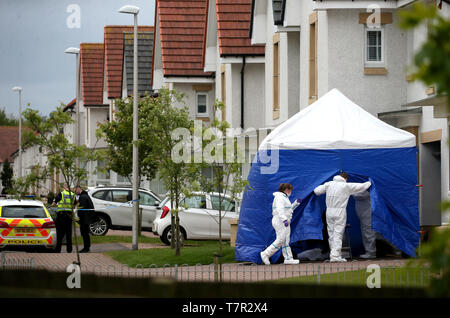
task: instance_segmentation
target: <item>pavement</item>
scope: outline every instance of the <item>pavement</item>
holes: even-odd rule
[[[89,253],[80,253],[81,271],[98,275],[134,277],[155,277],[189,281],[214,281],[217,277],[218,268],[214,264],[208,265],[187,266],[187,265],[167,266],[156,268],[156,265],[145,268],[141,266],[134,268],[120,263],[103,253],[111,251],[131,250],[131,243],[106,243],[102,244],[93,244]],[[331,273],[361,270],[366,270],[368,265],[376,264],[383,268],[392,268],[404,266],[408,260],[396,258],[386,258],[388,259],[365,260],[355,260],[344,263],[314,262],[303,262],[297,265],[273,264],[269,266],[249,263],[238,263],[222,264],[222,281],[253,281],[274,280],[302,276],[320,275]],[[44,269],[52,271],[66,271],[67,266],[78,260],[74,248],[72,253],[67,253],[63,244],[62,253],[39,253],[15,251],[9,251],[3,252],[1,266],[3,264],[6,269],[23,268]],[[139,249],[156,248],[166,248],[163,243],[152,244],[148,243],[139,243]],[[118,235],[131,236],[131,231],[109,231],[107,235]],[[147,232],[142,232],[144,236],[155,237],[153,233]]]

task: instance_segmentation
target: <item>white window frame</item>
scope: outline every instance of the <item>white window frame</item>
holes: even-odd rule
[[[368,67],[384,67],[385,65],[385,43],[384,28],[383,26],[379,27],[367,27],[366,25],[364,34],[365,38],[364,43],[364,50],[365,66]],[[370,31],[380,31],[381,33],[381,61],[368,61],[368,32]]]
[[[209,117],[209,112],[208,97],[208,92],[197,92],[196,95],[196,117]],[[206,112],[204,113],[199,113],[198,110],[198,96],[200,95],[205,95],[206,97]]]

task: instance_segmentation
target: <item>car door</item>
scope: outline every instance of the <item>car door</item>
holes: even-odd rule
[[[108,190],[100,190],[92,193],[91,198],[94,205],[94,207],[95,211],[99,212],[103,212],[107,213],[107,207],[110,206],[110,202],[112,201],[111,196],[111,192]]]
[[[139,191],[139,207],[142,208],[142,227],[151,228],[154,220],[156,217],[157,210],[157,206],[156,203],[159,202],[159,199],[149,193],[143,191]]]
[[[222,232],[222,239],[230,239],[230,225],[228,221],[233,218],[237,218],[236,207],[235,201],[232,200],[228,197],[222,196],[221,222]],[[215,222],[211,224],[211,236],[218,238],[219,236],[219,221],[220,217],[219,212],[220,203],[218,195],[211,195],[210,198],[211,204],[211,208],[210,212],[213,217]]]
[[[110,207],[109,205],[107,214],[111,217],[113,225],[124,226],[128,226],[126,227],[132,226],[132,209],[131,194],[131,190],[121,189],[115,189],[111,191],[111,197],[112,201],[110,203]]]
[[[182,201],[182,204],[186,205],[187,209],[183,211],[179,214],[180,218],[180,223],[186,231],[189,238],[196,239],[200,239],[209,238],[210,227],[210,223],[212,219],[205,213],[207,205],[205,195],[201,194],[197,194],[186,198]]]

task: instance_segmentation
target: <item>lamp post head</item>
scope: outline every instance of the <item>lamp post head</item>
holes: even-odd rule
[[[17,87],[13,87],[12,90],[15,91],[21,92],[22,91],[22,87],[16,86]]]
[[[128,5],[124,5],[126,6],[121,7],[118,12],[122,13],[133,14],[135,15],[139,13],[139,8],[135,6]]]
[[[64,53],[71,54],[79,54],[80,50],[79,48],[71,47],[67,48],[64,52]]]

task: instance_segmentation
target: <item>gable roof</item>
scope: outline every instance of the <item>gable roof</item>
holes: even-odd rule
[[[123,32],[132,32],[135,28],[132,26],[104,26],[104,32],[105,68],[107,96],[109,99],[122,98],[122,75],[123,71],[124,37]],[[151,32],[154,30],[153,26],[138,26],[138,31]]]
[[[251,16],[252,6],[252,0],[211,0],[216,2],[217,29],[218,33],[219,49],[220,56],[263,56],[265,53],[265,45],[251,45],[251,40],[249,36]]]
[[[0,152],[0,164],[6,161],[7,158],[10,163],[14,161],[11,155],[18,150],[18,145],[19,126],[0,126],[0,145],[1,143]]]
[[[143,96],[152,92],[152,68],[153,46],[153,39],[154,35],[153,32],[138,32],[138,92],[139,96]],[[127,95],[131,96],[133,92],[134,46],[134,32],[124,32],[124,52],[125,74],[127,81]]]
[[[84,106],[95,105],[103,105],[104,69],[104,47],[103,43],[80,43],[81,83],[81,87],[83,102]]]
[[[156,0],[156,8],[155,23],[159,24],[161,47],[161,53],[163,72],[164,76],[185,76],[208,77],[212,76],[213,72],[204,72],[203,62],[205,42],[208,4],[208,0]]]

